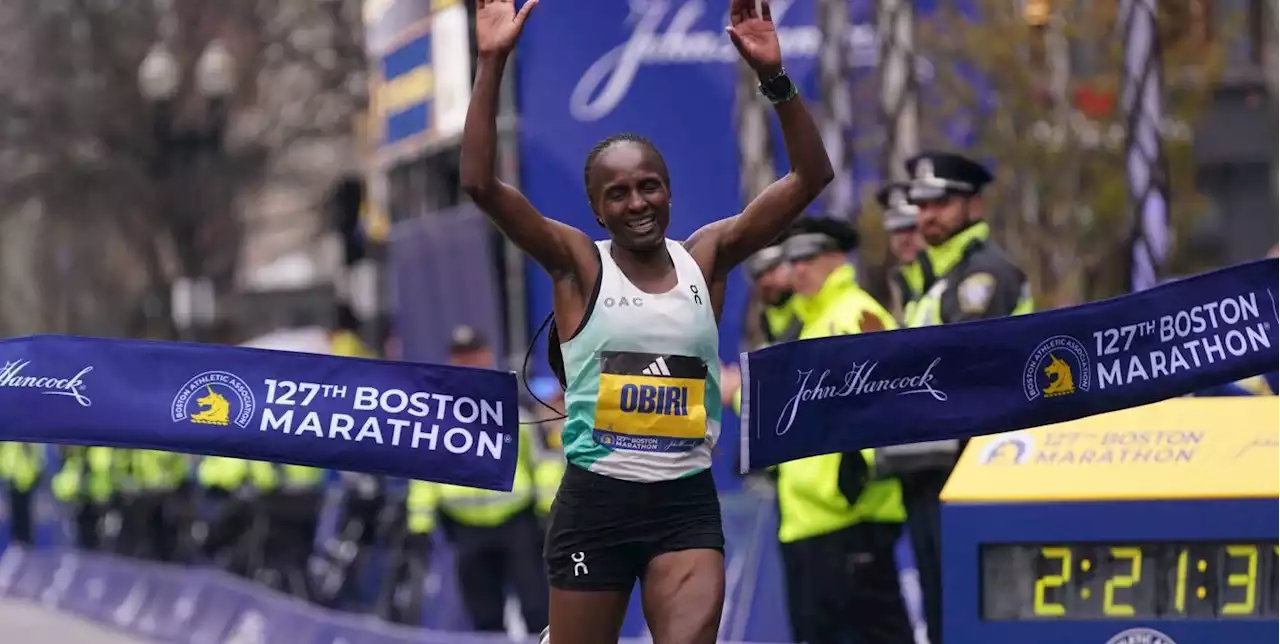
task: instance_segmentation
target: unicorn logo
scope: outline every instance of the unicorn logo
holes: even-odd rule
[[[195,423],[225,426],[229,424],[230,410],[231,406],[227,398],[214,391],[211,385],[206,385],[207,393],[195,401],[202,409],[198,412],[190,415],[190,420]]]
[[[1091,390],[1092,380],[1090,355],[1084,345],[1072,336],[1057,335],[1048,338],[1039,344],[1028,358],[1024,368],[1021,385],[1027,401],[1070,395]]]
[[[248,383],[235,374],[224,371],[208,371],[191,378],[178,392],[171,403],[171,420],[176,423],[190,423],[200,425],[229,426],[233,424],[243,428],[248,427],[253,417],[256,407],[255,397]]]
[[[1069,364],[1057,356],[1050,353],[1050,363],[1043,370],[1050,382],[1043,390],[1044,396],[1049,397],[1067,395],[1075,393],[1073,373]]]

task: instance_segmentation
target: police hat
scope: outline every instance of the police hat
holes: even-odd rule
[[[962,155],[951,153],[930,151],[914,156],[906,162],[906,168],[911,178],[909,197],[914,202],[941,198],[947,195],[971,196],[979,194],[984,186],[992,181],[993,177],[982,165]]]
[[[767,272],[784,263],[786,259],[782,242],[760,250],[749,257],[743,264],[750,281],[754,282]]]
[[[450,353],[466,353],[472,351],[476,351],[488,348],[488,344],[486,338],[471,326],[465,325],[459,325],[453,329],[449,349]]]
[[[857,247],[859,239],[858,233],[845,221],[829,217],[806,217],[798,222],[792,229],[791,233],[783,243],[783,250],[788,261],[804,260],[825,252],[848,252]]]
[[[895,232],[915,228],[917,224],[918,207],[910,202],[909,196],[911,185],[905,182],[892,182],[883,186],[877,193],[876,198],[882,209],[885,230]]]

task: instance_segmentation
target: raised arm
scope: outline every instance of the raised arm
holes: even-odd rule
[[[464,126],[460,166],[461,186],[475,203],[513,242],[537,261],[554,279],[574,273],[574,245],[588,247],[591,242],[582,231],[542,216],[519,190],[498,179],[495,168],[497,134],[496,119],[501,80],[507,61],[525,21],[538,0],[528,0],[517,14],[512,0],[478,0],[476,20],[476,40],[479,53],[475,83]]]
[[[833,179],[833,170],[818,128],[795,88],[787,79],[781,77],[783,70],[780,47],[768,0],[761,0],[760,12],[756,11],[755,0],[732,0],[730,10],[731,26],[727,28],[728,35],[743,58],[757,74],[763,87],[783,95],[772,97],[779,120],[791,168],[788,174],[773,183],[760,194],[738,215],[709,225],[690,238],[690,245],[711,245],[715,256],[713,273],[720,278],[749,256],[767,245],[790,226]]]

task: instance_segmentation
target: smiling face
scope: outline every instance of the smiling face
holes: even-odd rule
[[[667,170],[664,162],[654,148],[640,141],[620,140],[603,147],[590,163],[587,174],[587,188],[592,207],[600,224],[607,229],[613,242],[626,249],[636,251],[652,250],[662,245],[670,218],[670,194]]]

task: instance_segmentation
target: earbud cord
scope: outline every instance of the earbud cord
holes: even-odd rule
[[[537,396],[530,387],[528,377],[530,360],[536,342],[553,318],[554,313],[550,313],[545,318],[529,342],[523,362],[521,375],[524,381],[526,390],[532,398],[544,407],[560,415],[554,418],[524,422],[519,424],[536,424],[566,419],[567,415],[562,411],[555,408]]]

